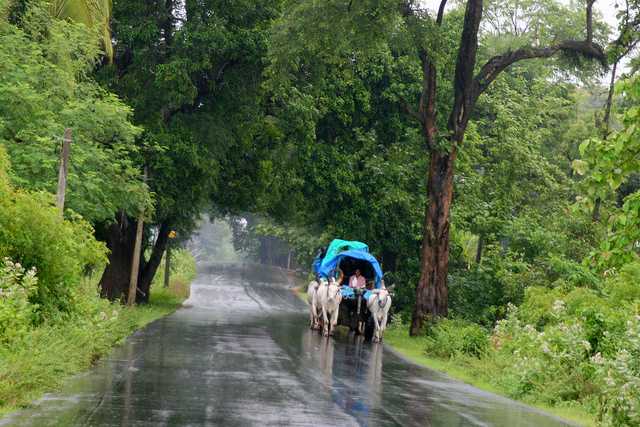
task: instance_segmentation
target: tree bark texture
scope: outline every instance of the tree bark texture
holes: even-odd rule
[[[411,334],[416,336],[420,331],[424,321],[431,317],[446,317],[448,313],[448,295],[447,280],[449,257],[450,208],[453,194],[453,177],[456,154],[455,148],[451,153],[433,152],[430,163],[427,183],[428,199],[425,218],[424,234],[421,252],[421,274],[416,291],[416,302],[412,319]]]
[[[167,222],[162,222],[158,230],[158,235],[154,244],[148,261],[144,262],[143,267],[141,269],[140,278],[138,286],[139,291],[136,298],[136,303],[145,303],[149,302],[150,288],[153,280],[161,262],[169,241],[170,224]]]
[[[135,241],[135,237],[136,229],[133,222],[124,214],[120,213],[117,217],[117,221],[107,227],[106,232],[106,240],[107,246],[110,252],[108,262],[99,283],[101,296],[112,301],[121,300],[125,297],[128,288],[132,263],[132,257]]]

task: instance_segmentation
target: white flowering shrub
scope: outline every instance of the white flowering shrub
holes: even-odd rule
[[[615,426],[640,426],[640,321],[638,301],[632,299],[623,304],[593,290],[576,288],[565,294],[556,291],[533,290],[519,309],[510,304],[506,319],[498,322],[491,337],[492,347],[489,355],[500,369],[495,381],[513,397],[538,401],[553,405],[580,405],[597,415],[601,424]]]
[[[599,353],[595,354],[591,359],[596,368],[596,374],[601,392],[599,401],[600,405],[599,418],[602,424],[616,426],[640,426],[640,316],[635,315],[628,321],[624,337],[619,343],[620,348],[616,354],[608,358]]]
[[[6,258],[0,261],[0,343],[6,343],[22,337],[28,332],[31,327],[34,312],[36,307],[29,302],[29,298],[37,289],[37,279],[35,269],[27,270],[18,263],[12,262],[10,259]]]
[[[551,316],[556,317],[558,321],[539,331],[531,325],[522,323],[518,316],[518,308],[510,306],[507,318],[497,323],[492,339],[497,360],[502,366],[502,374],[498,381],[513,397],[524,398],[530,397],[550,404],[581,399],[592,372],[589,367],[591,346],[586,339],[584,329],[580,321],[571,318],[562,319],[563,313],[566,309],[563,301],[558,300],[553,303]]]

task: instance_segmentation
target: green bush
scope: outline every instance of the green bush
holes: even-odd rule
[[[605,291],[612,300],[622,302],[620,303],[640,300],[640,286],[638,285],[640,282],[640,262],[633,262],[622,267],[619,274],[606,281],[604,289]]]
[[[428,329],[426,343],[426,351],[428,355],[432,355],[444,358],[450,358],[461,355],[480,357],[485,354],[489,346],[489,337],[487,332],[479,325],[461,320],[455,320],[443,319]]]
[[[36,291],[30,294],[30,299],[37,311],[37,320],[41,322],[45,318],[73,311],[74,300],[72,296],[74,287],[79,283],[87,267],[104,263],[106,251],[105,246],[94,238],[91,226],[85,221],[79,218],[68,220],[61,217],[59,211],[52,205],[53,197],[45,193],[34,193],[14,190],[8,182],[6,171],[8,163],[3,149],[0,145],[0,215],[0,259],[9,258],[23,266],[27,270],[36,269],[38,278]]]

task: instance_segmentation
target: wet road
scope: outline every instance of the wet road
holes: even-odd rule
[[[62,393],[46,396],[31,409],[0,420],[0,425],[35,426],[285,426],[468,426],[564,426],[560,420],[514,402],[448,379],[441,375],[406,362],[381,345],[371,345],[351,336],[326,339],[308,330],[306,307],[291,291],[282,273],[246,267],[210,267],[199,275],[193,286],[188,306],[136,333],[91,371],[70,380]]]

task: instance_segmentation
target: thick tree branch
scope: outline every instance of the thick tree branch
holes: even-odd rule
[[[441,0],[441,2],[439,6],[438,12],[436,20],[437,25],[440,26],[442,23],[444,15],[444,11],[447,3],[447,0]]]
[[[484,65],[474,79],[475,90],[475,98],[485,91],[500,73],[513,64],[521,60],[537,58],[548,58],[562,51],[576,53],[588,58],[597,59],[603,66],[607,67],[607,60],[604,52],[600,46],[586,41],[567,40],[551,46],[538,48],[534,47],[528,47],[510,51],[492,58]]]
[[[437,79],[436,68],[434,64],[430,59],[425,50],[420,50],[420,56],[423,74],[423,88],[419,105],[419,113],[421,116],[421,122],[423,126],[423,131],[426,137],[429,146],[435,145],[435,139],[437,131],[436,124],[436,95]]]
[[[435,64],[424,48],[420,48],[419,53],[423,74],[423,87],[419,102],[419,110],[417,114],[405,103],[404,108],[414,117],[418,116],[418,119],[421,124],[427,141],[427,145],[434,146],[437,132],[436,123],[437,114],[436,109],[437,72]],[[401,4],[401,13],[403,17],[408,18],[415,16],[415,12],[411,1],[406,1]],[[436,17],[436,25],[441,26],[444,16],[447,0],[441,0]]]
[[[586,38],[584,41],[572,40],[567,40],[545,47],[527,47],[518,49],[514,51],[510,51],[492,58],[484,65],[474,79],[473,96],[474,100],[487,89],[490,84],[495,80],[500,73],[513,64],[521,60],[537,58],[549,58],[559,52],[576,53],[584,57],[598,60],[606,69],[607,65],[607,58],[602,48],[598,45],[593,43],[593,15],[592,10],[595,0],[587,0],[586,9]]]
[[[482,0],[468,0],[466,7],[460,46],[456,64],[454,86],[454,105],[450,116],[448,125],[449,129],[453,134],[454,139],[458,141],[462,139],[474,100],[474,93],[473,72],[475,67],[477,52],[479,27],[482,16],[483,4]]]
[[[619,60],[614,62],[612,69],[609,89],[607,99],[605,106],[605,112],[603,120],[603,126],[602,130],[603,138],[606,139],[609,133],[610,123],[610,115],[612,107],[614,91],[615,87],[615,83],[617,68]]]

